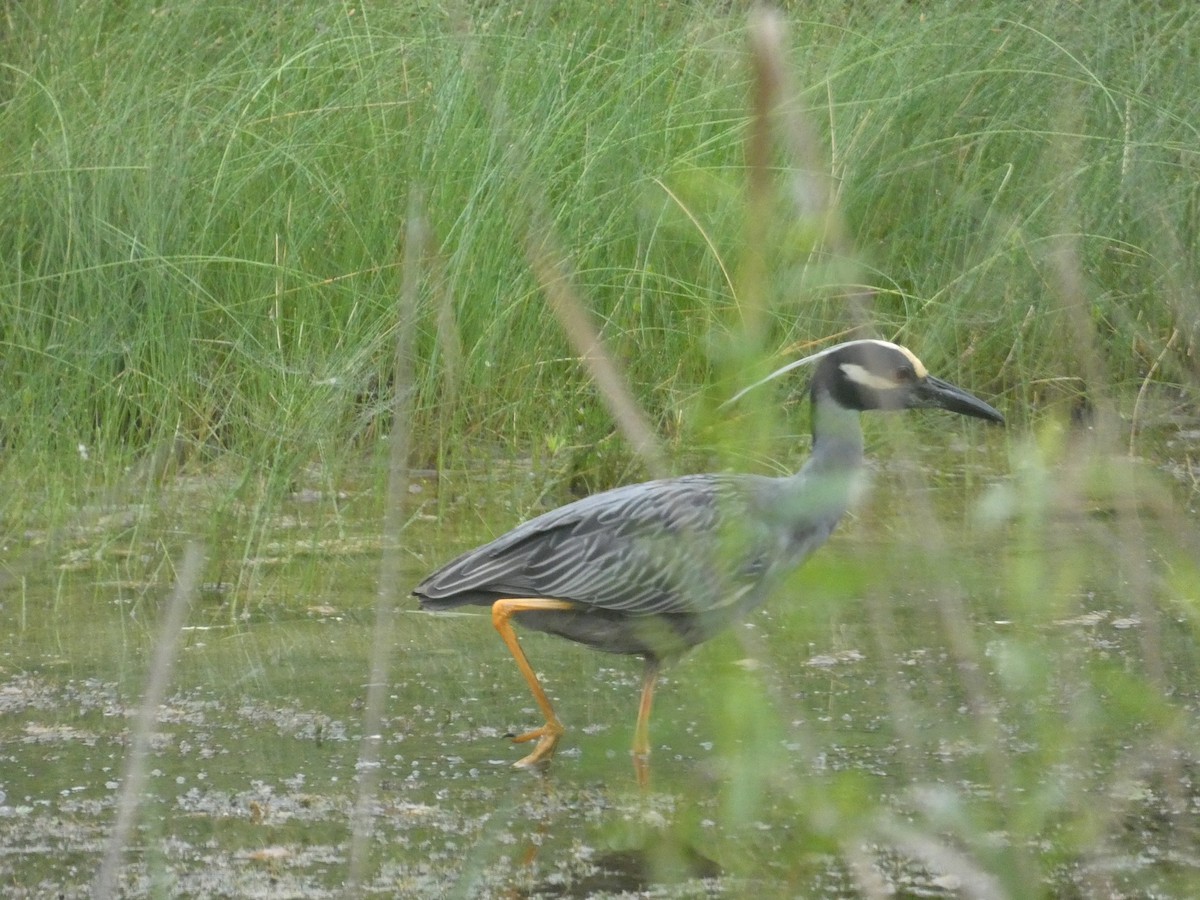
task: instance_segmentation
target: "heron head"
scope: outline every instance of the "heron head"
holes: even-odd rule
[[[858,411],[936,408],[999,423],[1004,423],[1004,416],[993,407],[962,389],[929,374],[923,363],[909,349],[890,342],[873,339],[862,339],[842,343],[780,368],[751,387],[755,387],[800,366],[811,364],[816,366],[810,389],[814,403],[826,397],[842,408]],[[751,388],[746,388],[732,399],[736,399]]]

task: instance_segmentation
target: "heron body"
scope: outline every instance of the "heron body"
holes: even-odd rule
[[[811,386],[813,453],[798,472],[786,477],[722,474],[691,475],[620,487],[578,500],[530,520],[489,543],[461,555],[426,578],[414,589],[422,609],[436,611],[472,604],[492,607],[494,624],[512,652],[546,718],[546,725],[514,739],[539,741],[536,749],[516,765],[537,766],[549,762],[563,729],[518,642],[511,624],[558,635],[606,652],[643,656],[646,663],[634,750],[640,778],[648,755],[647,722],[659,664],[710,638],[764,603],[776,582],[827,540],[862,485],[863,447],[860,411],[934,407],[1002,423],[1001,413],[964,391],[932,377],[909,350],[884,341],[864,340],[844,343],[775,372],[770,379],[802,363],[816,363]]]

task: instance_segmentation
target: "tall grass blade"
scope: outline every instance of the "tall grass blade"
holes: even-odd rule
[[[356,897],[361,893],[373,828],[373,806],[377,798],[384,708],[388,692],[390,663],[394,645],[394,609],[403,579],[400,552],[409,477],[409,457],[411,445],[411,413],[414,389],[413,348],[422,270],[421,259],[426,241],[427,227],[424,219],[420,192],[414,188],[407,220],[401,289],[398,302],[392,404],[392,425],[389,437],[388,477],[375,623],[358,764],[358,791],[351,822],[351,837],[345,897]]]
[[[527,251],[530,264],[550,307],[594,382],[613,419],[633,450],[653,477],[664,477],[669,470],[664,453],[651,425],[629,389],[627,382],[610,353],[606,349],[581,299],[572,286],[560,253],[554,250],[556,243],[548,230],[527,241]]]
[[[153,655],[146,676],[146,687],[131,728],[129,748],[125,756],[121,781],[116,800],[117,818],[108,838],[103,859],[92,889],[93,899],[102,900],[119,895],[120,869],[124,853],[132,837],[146,780],[146,766],[158,713],[170,684],[181,632],[186,620],[188,608],[200,582],[204,561],[204,550],[201,544],[191,541],[186,548],[174,588],[165,605],[153,646]]]

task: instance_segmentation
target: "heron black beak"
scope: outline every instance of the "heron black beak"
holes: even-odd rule
[[[927,376],[916,385],[907,405],[910,408],[938,408],[964,415],[983,419],[1000,424],[1006,423],[1004,417],[998,410],[964,390],[932,376]]]

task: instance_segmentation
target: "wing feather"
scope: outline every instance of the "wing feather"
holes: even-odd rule
[[[588,497],[530,520],[492,542],[458,557],[423,581],[414,592],[427,599],[452,602],[456,594],[559,598],[609,610],[640,614],[695,613],[735,602],[743,592],[738,583],[762,575],[756,562],[765,553],[760,540],[738,538],[737,544],[749,543],[735,554],[721,545],[726,531],[735,531],[722,523],[757,522],[757,517],[744,515],[762,482],[773,481],[752,476],[698,475],[628,486]]]

